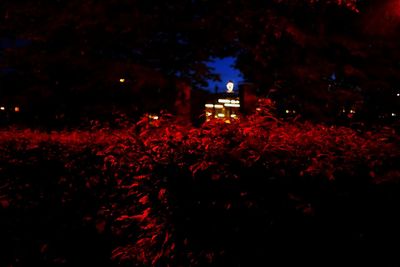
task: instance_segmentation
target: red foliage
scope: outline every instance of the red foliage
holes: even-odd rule
[[[96,179],[101,180],[106,178],[113,181],[113,191],[107,197],[110,205],[102,207],[102,214],[112,221],[111,229],[115,237],[128,237],[129,241],[113,250],[113,259],[119,261],[129,260],[145,265],[155,265],[159,262],[172,262],[177,252],[173,225],[170,224],[170,210],[171,206],[168,189],[169,184],[179,179],[207,179],[216,182],[232,179],[239,179],[250,169],[262,166],[264,172],[280,179],[290,177],[315,179],[332,183],[337,179],[351,179],[361,172],[368,174],[364,179],[377,183],[397,182],[398,172],[394,164],[399,157],[398,136],[391,128],[385,128],[378,132],[369,132],[359,133],[349,128],[316,124],[281,121],[273,116],[270,111],[270,103],[260,103],[261,107],[257,113],[231,125],[211,122],[205,124],[200,128],[192,128],[175,123],[174,118],[167,116],[161,117],[157,124],[151,123],[145,118],[137,123],[121,130],[104,129],[93,131],[81,131],[44,133],[30,130],[14,130],[0,132],[1,160],[10,164],[18,164],[16,154],[23,152],[28,153],[51,143],[64,152],[48,156],[52,158],[62,158],[66,169],[76,169],[80,162],[72,157],[76,151],[89,151],[103,160],[103,165],[95,167],[101,171],[103,177],[88,176],[83,169],[81,178],[86,180],[85,185],[93,190],[100,184]],[[315,211],[313,205],[307,200],[295,194],[289,194],[288,198],[305,216],[312,216]],[[17,201],[8,199],[6,187],[0,185],[0,203],[2,208],[17,205]],[[253,201],[247,200],[248,192],[240,192],[238,198],[243,198],[248,208],[254,207]],[[104,232],[106,221],[98,220],[96,225],[98,233]],[[230,201],[223,204],[224,209],[228,211],[235,209],[236,203]],[[210,252],[203,255],[208,262],[214,261],[215,255]],[[136,225],[140,231],[136,232],[129,230],[131,225]],[[68,199],[68,190],[64,196]],[[68,181],[60,180],[60,184]]]

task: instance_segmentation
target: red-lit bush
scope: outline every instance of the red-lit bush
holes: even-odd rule
[[[342,193],[357,192],[358,188],[380,184],[394,184],[398,182],[399,139],[396,133],[388,128],[373,132],[367,131],[361,133],[348,128],[315,124],[282,121],[271,115],[269,103],[261,103],[261,108],[257,113],[237,122],[226,124],[216,121],[208,122],[198,129],[177,123],[174,117],[164,114],[159,120],[151,121],[146,117],[136,123],[126,123],[123,129],[115,130],[104,128],[82,131],[42,133],[29,130],[9,130],[0,133],[1,152],[0,157],[0,209],[9,210],[40,209],[43,203],[52,202],[59,208],[77,208],[79,223],[94,225],[100,236],[108,231],[113,244],[112,259],[117,263],[130,261],[138,266],[202,266],[208,264],[227,265],[235,259],[237,240],[231,240],[233,233],[238,233],[238,240],[252,242],[258,238],[248,239],[258,231],[280,231],[276,226],[288,221],[303,222],[309,218],[325,218],[324,208],[332,206]],[[64,256],[45,248],[41,260],[49,262],[60,260]],[[32,173],[37,171],[45,178],[38,181]],[[254,245],[243,244],[243,251]]]

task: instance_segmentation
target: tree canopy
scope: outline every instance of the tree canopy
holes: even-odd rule
[[[93,0],[60,0],[16,1],[7,0],[1,2],[0,33],[2,37],[16,42],[29,41],[28,45],[3,49],[2,65],[14,71],[13,75],[3,75],[2,82],[3,93],[10,87],[11,94],[22,94],[41,99],[48,97],[62,98],[75,93],[88,96],[84,100],[104,96],[109,99],[121,85],[118,79],[123,78],[132,93],[146,88],[160,91],[175,81],[184,81],[196,87],[205,87],[207,79],[218,78],[206,64],[212,57],[237,56],[237,66],[243,73],[246,79],[254,81],[264,88],[285,88],[285,94],[319,101],[326,96],[320,92],[322,87],[328,90],[327,81],[334,74],[336,86],[345,91],[362,89],[367,91],[392,90],[394,85],[398,84],[400,57],[398,50],[400,40],[395,37],[399,30],[400,3],[396,0],[369,0],[361,1],[353,0],[317,1],[313,0],[229,1],[194,0],[153,1],[135,0],[106,0],[101,2]]]

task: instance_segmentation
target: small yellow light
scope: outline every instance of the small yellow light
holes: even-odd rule
[[[290,111],[288,110],[286,110],[287,115]]]
[[[1,108],[0,106],[0,110],[3,110],[4,112],[5,108],[3,105]]]
[[[354,112],[356,111],[351,109],[350,112],[352,114],[356,113]]]
[[[124,78],[120,78],[119,81],[120,83],[124,83],[125,81],[125,79]]]
[[[231,114],[232,119],[233,118],[237,117],[237,115],[235,114]]]
[[[230,100],[228,99],[218,99],[218,103],[230,103]]]
[[[149,115],[148,118],[150,119],[157,120],[160,118],[156,115]]]
[[[218,113],[218,117],[222,117],[220,118],[225,117],[225,114],[221,113]]]
[[[215,106],[212,104],[205,104],[205,107],[209,108],[213,108]]]
[[[210,112],[206,112],[206,116],[211,116],[213,114]]]
[[[20,109],[17,105],[14,109],[15,112],[19,112],[20,110]]]
[[[215,104],[214,107],[218,109],[222,109],[223,107],[223,105],[217,104]]]

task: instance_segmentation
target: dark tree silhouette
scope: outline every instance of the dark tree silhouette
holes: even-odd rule
[[[396,34],[399,28],[398,0],[379,1],[375,0],[361,1],[354,0],[318,1],[308,0],[286,1],[282,0],[266,1],[189,1],[185,0],[163,1],[124,1],[108,0],[100,2],[92,0],[82,1],[14,1],[8,0],[1,3],[0,28],[2,35],[12,40],[29,40],[29,45],[4,50],[4,66],[15,70],[13,79],[1,79],[13,93],[37,98],[41,108],[45,103],[57,103],[52,107],[47,104],[46,110],[80,105],[84,106],[91,102],[105,105],[112,102],[121,103],[152,104],[159,108],[176,103],[177,88],[204,87],[207,79],[218,78],[206,64],[211,57],[238,56],[237,66],[247,79],[257,82],[265,90],[276,88],[286,97],[285,101],[301,103],[304,112],[334,114],[339,106],[363,100],[364,105],[370,106],[369,110],[378,105],[374,94],[385,95],[384,99],[391,99],[388,91],[398,84],[400,55],[398,51],[399,41]],[[386,104],[376,108],[383,110]],[[151,95],[158,96],[155,102]],[[330,79],[334,74],[335,80]]]

